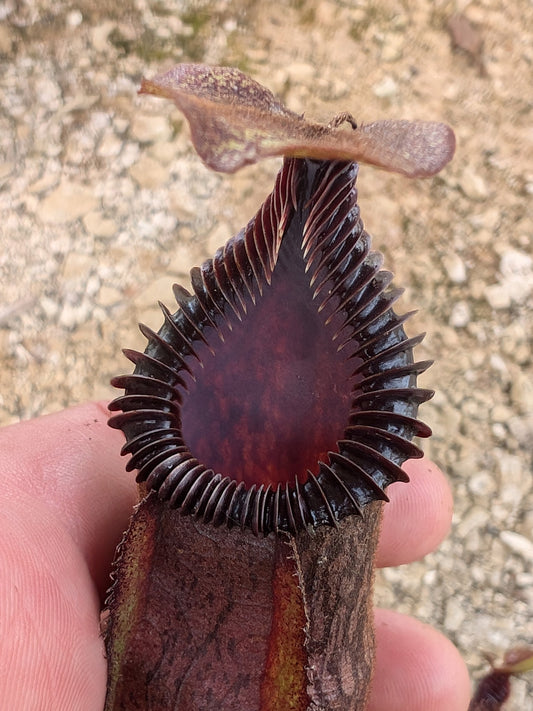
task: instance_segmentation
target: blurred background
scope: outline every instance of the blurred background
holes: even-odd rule
[[[0,9],[0,424],[7,424],[93,398],[114,398],[109,378],[131,369],[120,348],[145,348],[136,323],[160,327],[159,298],[174,310],[171,286],[175,280],[187,286],[189,269],[207,258],[246,223],[270,191],[280,161],[270,160],[227,177],[208,172],[193,152],[183,118],[171,103],[136,95],[142,75],[150,77],[180,61],[235,65],[274,91],[292,109],[324,122],[346,109],[360,122],[384,118],[415,118],[447,121],[457,133],[456,159],[436,178],[415,182],[362,166],[358,181],[362,217],[397,284],[406,288],[399,310],[419,309],[408,325],[409,334],[428,331],[416,357],[436,360],[420,385],[437,389],[436,397],[419,414],[435,431],[425,450],[449,474],[457,503],[452,533],[439,550],[418,563],[378,573],[377,603],[411,614],[441,629],[461,650],[475,679],[487,669],[486,652],[500,658],[508,647],[533,641],[533,207],[533,4],[531,0],[403,1],[280,0],[276,3],[216,0],[193,1],[153,0],[3,0]],[[515,679],[508,711],[533,710],[533,678]]]

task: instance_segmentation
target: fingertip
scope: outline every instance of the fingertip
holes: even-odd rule
[[[391,485],[387,491],[390,501],[385,507],[382,528],[376,561],[378,567],[398,565],[418,560],[438,546],[450,531],[453,508],[453,500],[450,486],[443,472],[433,463],[424,457],[419,460],[409,460],[404,467],[410,478],[409,484],[401,483]]]
[[[106,401],[85,403],[65,410],[7,427],[2,432],[2,450],[7,454],[0,463],[0,476],[25,495],[47,506],[51,516],[59,520],[83,553],[96,583],[102,592],[108,584],[107,576],[114,550],[125,528],[137,497],[134,474],[125,471],[124,461],[120,454],[123,434],[107,426],[109,414]]]
[[[375,673],[370,701],[366,711],[406,711],[466,711],[469,705],[470,693],[470,683],[466,666],[454,645],[435,629],[414,619],[389,610],[376,610],[375,628],[377,649]]]

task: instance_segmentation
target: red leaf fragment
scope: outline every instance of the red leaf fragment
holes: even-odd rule
[[[269,90],[235,68],[192,64],[180,64],[150,80],[143,79],[140,92],[172,99],[190,123],[192,141],[200,157],[211,169],[230,173],[264,158],[276,156],[304,157],[317,160],[340,160],[361,162],[411,177],[428,177],[436,174],[452,159],[455,149],[455,135],[449,126],[438,122],[385,120],[362,125],[348,132],[334,121],[327,126],[308,121],[283,106]]]

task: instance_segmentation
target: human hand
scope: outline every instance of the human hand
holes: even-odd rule
[[[0,636],[0,698],[10,711],[102,711],[105,696],[106,668],[103,643],[99,629],[99,617],[109,580],[110,564],[137,498],[133,475],[124,471],[124,462],[120,456],[121,434],[107,427],[108,411],[102,403],[90,403],[0,430]],[[441,634],[413,619],[385,610],[376,610],[377,661],[372,697],[367,711],[464,711],[468,708],[469,684],[466,669],[455,648]],[[414,561],[433,549],[448,531],[451,514],[451,496],[443,475],[428,460],[412,460],[405,465],[412,483],[389,487],[390,503],[386,505],[377,563],[380,567]]]

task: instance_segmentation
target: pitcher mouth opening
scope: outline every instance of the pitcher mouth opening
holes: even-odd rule
[[[138,469],[137,479],[181,511],[217,525],[239,525],[258,534],[287,531],[292,534],[311,525],[336,525],[343,517],[359,513],[372,500],[388,500],[384,490],[392,481],[407,481],[400,465],[407,459],[423,455],[410,441],[413,436],[429,436],[429,429],[415,419],[419,404],[433,393],[416,388],[416,378],[430,363],[414,363],[412,350],[422,337],[408,339],[402,326],[407,316],[398,316],[391,308],[402,291],[389,288],[391,274],[381,269],[382,256],[370,250],[370,240],[360,220],[355,185],[358,167],[353,164],[286,159],[272,192],[249,225],[199,268],[191,271],[192,295],[180,286],[173,289],[180,308],[173,315],[163,306],[165,321],[158,334],[142,326],[149,343],[145,353],[127,353],[136,365],[134,375],[115,378],[113,383],[127,392],[109,406],[124,413],[111,418],[110,425],[123,429],[128,440],[123,452],[132,455],[127,468]]]

